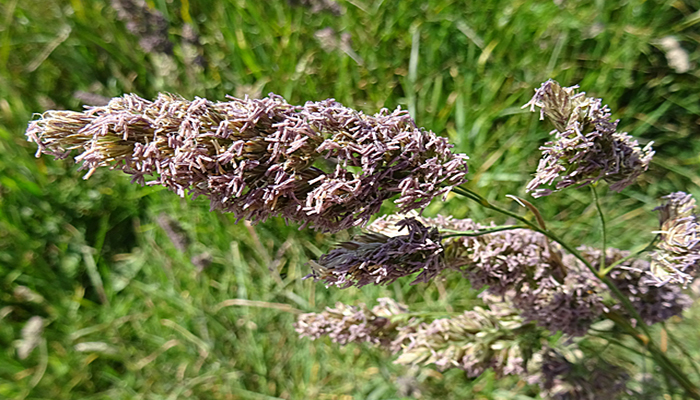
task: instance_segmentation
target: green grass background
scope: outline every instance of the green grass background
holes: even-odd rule
[[[470,155],[470,187],[516,210],[505,194],[525,195],[523,186],[537,166],[540,147],[551,128],[520,108],[540,83],[552,77],[565,85],[576,84],[609,104],[621,127],[645,142],[655,140],[657,153],[650,171],[635,186],[618,195],[603,190],[611,245],[627,249],[647,243],[657,223],[652,211],[660,196],[681,189],[699,195],[700,131],[700,3],[696,1],[459,1],[357,0],[339,1],[346,12],[339,16],[293,5],[281,0],[250,1],[148,0],[170,21],[169,39],[175,44],[173,56],[144,53],[107,1],[1,0],[0,5],[0,398],[53,399],[347,399],[435,398],[458,399],[524,399],[538,396],[536,389],[513,378],[496,380],[489,372],[472,381],[457,370],[440,372],[393,365],[389,354],[363,345],[336,346],[327,341],[299,340],[292,327],[296,312],[319,311],[337,301],[374,303],[376,297],[391,296],[422,312],[457,312],[473,307],[475,294],[460,276],[449,275],[428,285],[409,286],[410,278],[387,287],[337,290],[301,278],[309,272],[306,262],[349,234],[323,235],[274,220],[254,226],[238,223],[229,215],[209,212],[206,199],[186,200],[164,190],[133,185],[118,171],[98,171],[86,182],[72,162],[33,157],[36,149],[23,135],[27,122],[46,109],[82,109],[73,93],[83,91],[110,97],[132,92],[152,99],[160,90],[223,101],[226,95],[281,93],[291,104],[331,98],[368,113],[399,106],[408,109],[418,124],[450,138],[458,151]],[[535,201],[550,225],[575,244],[599,245],[599,226],[588,190],[569,191]],[[694,308],[682,320],[669,321],[668,328],[695,356],[700,350],[700,320]],[[40,344],[26,360],[18,359],[16,349],[24,323],[35,314],[47,320]],[[435,201],[426,212],[505,222],[453,195],[447,202]],[[675,73],[658,41],[669,34],[677,39],[691,60],[690,72]],[[340,50],[326,52],[313,34],[326,27],[351,35],[354,58]],[[618,361],[651,378],[635,398],[659,398],[652,365],[620,353]],[[178,222],[189,244],[184,252],[177,249],[156,219],[164,214]],[[202,38],[199,48],[183,45],[182,26],[189,23]],[[213,262],[202,271],[195,268],[190,257],[206,253]],[[194,54],[207,61],[204,69],[194,65]],[[668,352],[687,367],[673,347]]]

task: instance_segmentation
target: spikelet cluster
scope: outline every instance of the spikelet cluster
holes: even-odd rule
[[[477,377],[490,368],[498,375],[517,375],[526,372],[526,353],[532,343],[522,344],[533,338],[527,334],[533,327],[525,323],[513,308],[502,308],[496,311],[480,307],[475,308],[455,317],[436,319],[429,323],[407,324],[397,328],[398,333],[393,346],[401,353],[395,363],[403,364],[434,365],[439,369],[460,368],[470,377]]]
[[[526,323],[533,321],[552,332],[560,331],[571,336],[584,336],[592,324],[603,319],[605,313],[611,310],[627,313],[611,296],[608,289],[582,262],[539,233],[525,229],[515,229],[474,236],[441,237],[440,230],[478,232],[490,228],[468,219],[428,218],[411,214],[409,219],[399,215],[390,215],[378,219],[368,226],[368,232],[358,235],[351,241],[342,243],[312,264],[314,272],[310,275],[331,285],[342,287],[384,284],[421,271],[415,282],[429,280],[447,268],[461,270],[475,289],[485,288],[488,295],[507,299]],[[610,279],[631,302],[645,323],[652,324],[680,314],[692,303],[677,285],[658,285],[649,278],[652,268],[650,262],[636,258],[631,258],[622,262],[609,273]],[[598,271],[601,257],[600,251],[583,245],[577,251]],[[629,252],[608,248],[606,254],[606,267],[628,256]],[[402,234],[400,230],[408,228],[409,234]]]
[[[456,368],[464,369],[470,377],[476,377],[491,367],[498,375],[522,374],[526,369],[527,348],[533,345],[527,341],[539,341],[537,333],[531,336],[534,326],[523,321],[511,307],[504,303],[499,303],[490,308],[478,307],[455,317],[436,319],[428,323],[416,318],[407,318],[408,307],[387,298],[378,299],[379,304],[370,310],[364,304],[352,306],[341,303],[320,313],[301,314],[294,327],[301,337],[308,337],[314,340],[326,335],[334,342],[343,345],[351,342],[377,345],[399,355],[395,363],[411,365],[434,365],[441,370]]]
[[[391,321],[391,317],[409,312],[406,306],[388,298],[380,298],[377,305],[370,309],[365,305],[351,306],[338,302],[334,308],[329,307],[321,313],[307,313],[299,316],[295,325],[296,332],[302,337],[309,337],[312,341],[327,335],[335,343],[342,345],[352,342],[359,343],[368,343],[389,347],[395,339],[397,324]]]
[[[659,212],[660,226],[660,240],[657,246],[658,250],[651,252],[652,268],[649,275],[659,286],[668,282],[677,283],[687,286],[696,275],[700,264],[700,222],[696,213],[696,202],[692,195],[682,192],[676,192],[664,197],[668,201],[655,209]]]
[[[543,152],[534,178],[527,184],[527,190],[532,191],[534,197],[541,197],[571,186],[584,186],[602,180],[607,181],[613,191],[620,191],[635,181],[640,174],[646,171],[654,153],[651,147],[651,143],[643,148],[639,147],[638,142],[626,133],[617,131],[618,121],[612,121],[610,111],[599,98],[585,97],[585,93],[577,93],[578,86],[562,87],[557,82],[550,80],[538,87],[534,96],[524,107],[529,106],[533,112],[540,107],[540,119],[548,118],[556,128],[550,133],[556,138],[540,148]],[[554,185],[554,189],[545,187]]]
[[[377,232],[370,231],[356,236],[351,241],[340,243],[328,253],[320,257],[317,262],[311,262],[313,273],[308,276],[323,281],[327,284],[345,288],[351,286],[361,287],[368,284],[385,285],[393,282],[400,278],[420,272],[413,283],[427,282],[441,272],[445,267],[442,251],[440,234],[436,228],[428,228],[414,218],[408,218],[395,223],[396,235],[392,236]],[[397,234],[406,229],[406,234]]]
[[[676,284],[658,285],[654,279],[649,279],[652,275],[652,263],[644,259],[636,258],[629,258],[619,263],[618,262],[628,257],[630,252],[608,247],[606,254],[606,265],[618,264],[608,275],[617,288],[628,298],[644,322],[649,325],[665,321],[674,316],[679,315],[692,304],[691,298],[682,292],[681,287]],[[583,246],[578,249],[585,259],[589,261],[595,269],[599,269],[599,265],[601,258],[601,250]],[[615,304],[611,308],[623,314],[628,312],[619,304]],[[599,292],[604,292],[605,288],[600,284]]]
[[[592,323],[599,319],[604,310],[603,297],[598,293],[596,279],[571,256],[554,243],[550,242],[543,234],[525,229],[516,229],[477,236],[451,238],[443,243],[448,265],[462,271],[476,290],[485,286],[490,294],[509,297],[526,321],[535,321],[541,326],[552,331],[561,331],[569,335],[578,336],[584,335]],[[459,223],[452,221],[451,226],[460,225],[477,231],[487,228],[467,219]]]
[[[75,160],[91,171],[103,165],[121,169],[141,184],[162,185],[180,194],[204,195],[211,200],[211,208],[234,213],[240,219],[261,221],[273,216],[280,216],[323,231],[337,231],[364,223],[378,211],[383,201],[398,194],[396,202],[401,210],[423,209],[435,196],[446,195],[453,186],[466,182],[467,156],[451,153],[447,140],[417,127],[408,114],[400,109],[390,112],[385,109],[371,117],[330,100],[306,103],[302,106],[292,106],[275,94],[263,99],[236,99],[226,102],[213,102],[200,98],[190,101],[163,93],[152,102],[131,94],[112,99],[107,106],[90,108],[84,112],[48,111],[30,125],[26,133],[29,140],[37,143],[41,152],[64,158],[73,150],[81,151]]]
[[[624,390],[628,377],[620,367],[610,364],[601,358],[585,359],[581,351],[569,341],[555,342],[547,340],[548,334],[531,323],[527,323],[509,303],[490,297],[487,302],[489,307],[477,307],[460,315],[424,322],[418,317],[409,317],[409,308],[390,299],[379,299],[379,304],[370,310],[365,305],[353,306],[337,303],[336,307],[317,314],[312,313],[300,315],[295,326],[300,336],[315,340],[327,335],[333,342],[343,345],[350,343],[367,343],[381,347],[398,355],[394,363],[408,365],[433,366],[440,370],[458,368],[474,379],[490,369],[498,376],[517,375],[529,382],[539,384],[543,397],[555,399],[571,399],[612,398]]]

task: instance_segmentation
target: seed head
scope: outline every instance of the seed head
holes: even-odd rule
[[[657,245],[657,249],[650,254],[652,262],[649,276],[658,285],[662,285],[668,282],[679,283],[686,287],[696,275],[700,264],[700,222],[696,213],[696,202],[692,195],[682,192],[676,192],[664,197],[668,202],[655,209],[659,211],[660,223],[660,241]]]
[[[536,107],[540,107],[540,119],[548,118],[556,127],[550,134],[555,135],[555,140],[547,142],[541,149],[543,154],[534,177],[527,185],[527,191],[534,191],[533,196],[540,197],[571,186],[583,186],[603,180],[611,184],[611,190],[620,191],[635,181],[638,176],[646,170],[654,153],[650,143],[643,148],[639,147],[638,142],[626,133],[617,132],[618,121],[612,121],[610,111],[599,98],[585,97],[585,93],[576,93],[578,86],[562,87],[555,81],[549,80],[536,90],[535,96],[523,107],[530,106],[530,110],[534,112]],[[554,185],[554,190],[541,187]]]
[[[308,276],[342,288],[353,286],[361,287],[370,283],[378,285],[389,284],[400,278],[420,272],[414,283],[427,281],[435,276],[446,267],[442,256],[441,238],[437,229],[426,227],[415,219],[409,218],[396,223],[399,233],[406,228],[407,234],[388,236],[381,233],[367,232],[357,236],[351,241],[338,244],[336,248],[320,257],[318,261],[310,263],[314,272]]]
[[[459,368],[464,370],[470,378],[481,375],[485,370],[490,368],[499,376],[520,374],[525,371],[529,336],[525,332],[531,331],[533,327],[524,323],[513,309],[494,311],[476,306],[474,309],[456,317],[435,320],[430,323],[408,324],[397,328],[399,333],[394,342],[394,348],[401,353],[395,363],[401,364],[426,365],[433,364],[439,369]]]
[[[352,342],[362,343],[368,342],[374,345],[380,345],[389,346],[396,336],[396,324],[391,322],[390,317],[408,312],[407,307],[388,298],[378,299],[379,304],[370,310],[363,304],[356,306],[351,306],[338,302],[335,308],[328,307],[323,313],[309,313],[300,315],[295,325],[296,330],[300,337],[308,337],[314,340],[324,336],[329,336],[333,342],[343,345]]]
[[[153,103],[133,95],[112,99],[107,106],[89,108],[86,112],[49,111],[30,124],[27,133],[28,139],[37,143],[40,151],[61,158],[69,155],[72,150],[83,151],[75,159],[92,173],[97,167],[108,166],[121,169],[141,184],[162,185],[182,195],[205,196],[211,200],[211,208],[234,213],[240,219],[262,221],[272,216],[280,216],[323,231],[337,231],[365,223],[378,211],[383,201],[398,194],[396,201],[402,211],[425,208],[434,197],[447,194],[453,186],[465,182],[467,156],[451,153],[447,140],[417,127],[405,111],[398,109],[391,113],[385,109],[370,117],[331,100],[292,106],[276,95],[257,100],[247,98],[215,103],[201,98],[190,101],[162,93]]]

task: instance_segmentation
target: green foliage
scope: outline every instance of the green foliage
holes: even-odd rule
[[[459,371],[413,370],[391,364],[387,353],[353,344],[342,348],[298,339],[292,327],[295,312],[319,311],[337,301],[373,303],[376,297],[391,296],[417,310],[440,313],[469,309],[476,295],[457,274],[430,285],[409,286],[407,281],[380,288],[333,290],[303,278],[309,271],[305,263],[348,234],[324,236],[274,220],[252,227],[219,213],[210,213],[205,200],[182,200],[172,193],[134,185],[120,172],[100,171],[84,182],[72,162],[33,158],[35,150],[22,135],[33,114],[49,109],[81,109],[76,90],[110,97],[132,92],[151,99],[160,91],[224,100],[226,95],[279,93],[293,104],[330,97],[371,114],[383,107],[409,109],[419,125],[445,135],[471,158],[470,184],[492,199],[519,211],[504,195],[525,196],[523,186],[533,172],[548,129],[520,108],[541,82],[551,77],[566,85],[578,84],[609,104],[622,129],[645,141],[656,141],[654,165],[637,186],[604,199],[611,247],[638,246],[649,241],[656,217],[650,212],[660,196],[676,190],[697,192],[700,142],[694,139],[700,119],[700,99],[697,1],[553,2],[519,1],[462,2],[447,0],[417,1],[352,0],[340,2],[346,11],[340,16],[291,5],[286,1],[147,1],[167,17],[174,55],[146,54],[107,1],[5,0],[0,9],[0,398],[173,398],[400,398],[422,393],[423,398],[523,399],[537,394],[528,386],[487,373],[472,381]],[[535,201],[552,227],[573,243],[598,243],[596,211],[587,191],[571,191]],[[37,347],[24,361],[16,356],[22,329],[32,315],[44,318],[44,329]],[[697,357],[699,315],[694,308],[683,323],[672,322],[666,327]],[[688,53],[692,68],[684,74],[670,68],[659,40],[672,34]],[[483,208],[467,208],[462,199],[430,205],[427,214],[446,213],[485,221],[490,215]],[[351,35],[352,51],[326,51],[313,34],[326,27]],[[158,222],[162,214],[177,222],[189,244],[181,252]],[[200,46],[185,43],[183,25],[190,24],[200,37]],[[624,354],[614,356],[648,374],[638,355]],[[197,269],[191,258],[205,255],[212,263]],[[639,390],[656,399],[652,383]],[[197,55],[207,62],[202,68],[194,62]],[[669,354],[681,358],[674,346]]]

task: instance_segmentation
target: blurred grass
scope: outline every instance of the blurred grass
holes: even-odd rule
[[[660,196],[679,189],[698,194],[700,107],[698,1],[555,2],[492,1],[467,5],[456,1],[342,1],[345,12],[340,16],[289,5],[286,1],[148,1],[168,18],[174,55],[147,54],[106,1],[6,0],[0,3],[0,384],[0,398],[142,398],[146,399],[399,398],[403,397],[501,399],[529,398],[537,392],[514,379],[496,379],[489,373],[470,381],[459,371],[416,370],[392,365],[384,352],[355,344],[344,347],[298,339],[292,328],[295,312],[319,311],[336,301],[373,303],[376,297],[391,296],[421,311],[460,311],[471,307],[475,296],[466,282],[453,274],[430,285],[410,286],[406,280],[384,288],[333,290],[301,278],[309,272],[304,263],[348,233],[327,237],[274,220],[252,227],[236,223],[229,215],[209,212],[206,200],[182,200],[172,193],[133,185],[119,172],[99,171],[86,181],[70,162],[33,157],[35,150],[22,136],[31,115],[51,108],[81,109],[76,90],[109,97],[131,92],[152,99],[160,90],[224,101],[224,95],[279,93],[293,104],[332,97],[367,113],[398,106],[409,109],[419,125],[445,135],[471,158],[471,187],[507,205],[505,194],[524,195],[523,186],[536,166],[540,147],[550,128],[520,108],[543,80],[554,78],[566,85],[578,84],[591,95],[603,97],[625,129],[645,142],[655,140],[657,153],[653,167],[634,188],[605,198],[611,246],[640,246],[648,241],[657,219],[651,211]],[[587,190],[558,194],[535,202],[551,225],[575,243],[598,244],[597,218]],[[46,320],[40,343],[27,359],[19,360],[16,350],[25,322],[37,314]],[[672,34],[688,53],[692,69],[679,74],[669,67],[659,39]],[[697,355],[700,321],[694,308],[684,322],[670,322],[667,327]],[[436,202],[426,211],[484,220],[491,215],[453,196],[447,203]],[[342,50],[326,52],[313,33],[327,27],[351,35],[354,58]],[[177,222],[188,245],[180,251],[157,220],[164,215]],[[187,22],[200,37],[200,47],[186,44],[182,28]],[[212,261],[205,269],[196,268],[191,257],[205,255]],[[205,59],[204,67],[196,66],[195,55]]]

